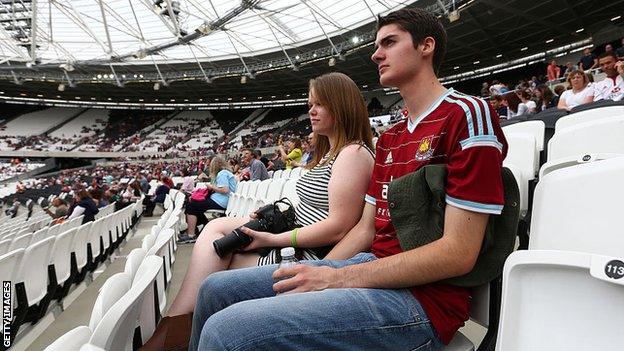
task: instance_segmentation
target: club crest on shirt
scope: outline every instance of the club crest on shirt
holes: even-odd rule
[[[434,150],[432,147],[433,136],[429,136],[422,139],[421,139],[420,143],[415,155],[415,159],[418,161],[424,161],[430,158],[433,154]]]

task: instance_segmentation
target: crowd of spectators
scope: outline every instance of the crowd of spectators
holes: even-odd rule
[[[16,158],[11,160],[8,162],[0,162],[0,181],[6,180],[23,174],[30,171],[43,166],[45,165],[41,163],[29,162],[22,162]]]
[[[546,77],[536,77],[520,80],[512,89],[507,84],[495,80],[490,83],[484,82],[482,86],[481,95],[489,99],[500,118],[509,119],[522,115],[534,114],[549,108],[556,108],[568,110],[580,105],[601,100],[621,101],[624,96],[624,57],[620,56],[624,54],[624,45],[615,52],[609,43],[602,54],[595,56],[590,49],[585,49],[577,65],[568,62],[564,71],[552,60],[548,66]],[[598,68],[607,77],[595,83],[593,72],[598,72]],[[584,68],[595,71],[586,72]]]

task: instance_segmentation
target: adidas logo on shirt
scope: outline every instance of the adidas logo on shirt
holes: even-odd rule
[[[389,152],[384,163],[385,164],[389,164],[393,162],[393,159],[392,154],[393,153]]]

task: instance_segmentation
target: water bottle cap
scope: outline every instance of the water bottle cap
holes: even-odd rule
[[[280,250],[280,253],[282,257],[293,256],[295,255],[295,249],[292,247],[285,247]]]

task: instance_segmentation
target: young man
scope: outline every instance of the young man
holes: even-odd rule
[[[254,349],[330,350],[335,349],[372,350],[439,349],[450,340],[469,315],[470,289],[439,283],[443,279],[462,275],[471,271],[479,254],[489,214],[499,214],[504,206],[501,169],[507,146],[494,111],[484,100],[457,93],[440,85],[435,73],[445,53],[446,33],[435,16],[421,9],[403,9],[380,18],[373,61],[377,64],[382,85],[398,87],[409,112],[409,116],[382,135],[377,144],[375,167],[366,197],[367,202],[361,220],[340,242],[324,260],[276,270],[275,265],[213,274],[205,280],[200,290],[194,316],[191,350]],[[447,164],[446,206],[443,238],[406,252],[402,251],[390,218],[386,196],[388,185],[392,180],[432,163]],[[358,253],[372,248],[372,253]]]
[[[612,52],[606,52],[599,56],[599,63],[601,70],[608,76],[603,80],[594,84],[594,101],[605,100],[621,101],[624,97],[624,62],[618,60],[617,56]]]
[[[243,150],[243,156],[242,160],[245,165],[248,165],[250,174],[250,181],[259,180],[261,181],[269,178],[267,170],[263,163],[255,157],[254,150],[248,148]]]

